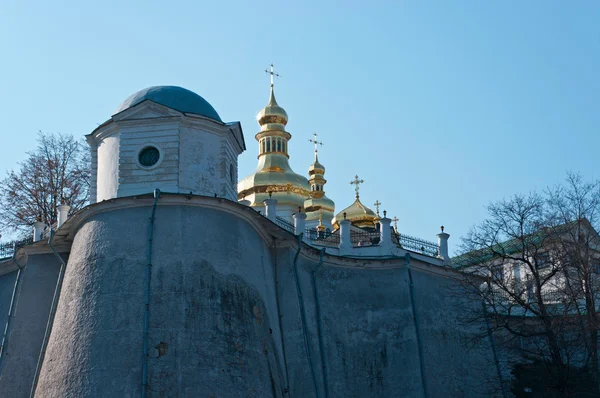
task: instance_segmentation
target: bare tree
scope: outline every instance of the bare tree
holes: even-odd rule
[[[555,238],[557,250],[562,257],[562,268],[564,284],[561,293],[570,308],[576,315],[582,338],[587,353],[585,365],[591,371],[595,385],[600,385],[598,351],[600,347],[598,339],[599,321],[597,302],[600,291],[600,238],[597,231],[600,226],[600,182],[584,182],[580,175],[569,173],[565,185],[558,186],[547,190],[548,202],[551,219],[554,229],[560,228],[561,232]]]
[[[0,231],[25,233],[30,225],[37,220],[41,221],[48,225],[53,225],[57,219],[57,206],[63,203],[71,206],[71,212],[75,212],[86,205],[89,198],[90,176],[89,152],[82,142],[77,141],[72,135],[54,134],[47,134],[40,132],[37,139],[38,145],[35,151],[28,152],[26,161],[20,162],[18,171],[10,170],[0,185]]]
[[[598,386],[598,317],[595,303],[599,289],[598,283],[599,261],[599,240],[596,231],[600,210],[599,183],[584,183],[579,176],[569,173],[566,184],[547,190],[542,194],[517,195],[488,206],[488,219],[473,228],[463,239],[462,248],[465,253],[454,260],[461,271],[468,291],[482,301],[482,310],[464,317],[470,321],[485,320],[499,341],[506,346],[517,341],[520,353],[545,365],[551,387],[560,396],[569,396],[573,391],[575,368],[591,374]]]

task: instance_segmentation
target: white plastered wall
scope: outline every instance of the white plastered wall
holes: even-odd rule
[[[119,175],[119,148],[120,134],[117,132],[112,135],[104,138],[98,143],[97,152],[97,162],[96,201],[99,202],[106,199],[115,198],[117,195],[117,191]]]

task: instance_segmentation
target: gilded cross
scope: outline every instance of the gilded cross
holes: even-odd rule
[[[374,205],[376,208],[376,213],[379,218],[379,208],[381,204],[377,199],[375,203],[374,204]]]
[[[365,180],[359,179],[358,175],[355,175],[354,180],[350,182],[351,185],[355,185],[356,198],[358,199],[359,197],[359,185],[365,182],[363,181]]]
[[[274,66],[272,63],[270,66],[270,71],[269,69],[265,69],[265,73],[269,74],[270,76],[270,84],[272,88],[274,85],[274,77],[280,77],[280,75],[276,73],[274,73]]]
[[[309,139],[309,142],[313,143],[315,147],[314,151],[317,152],[318,152],[318,145],[319,145],[323,146],[324,144],[323,143],[318,141],[317,138],[317,133],[314,133],[313,135],[313,139]]]
[[[398,231],[397,224],[397,223],[399,220],[395,215],[394,218],[392,220],[394,223],[394,228],[397,234]]]

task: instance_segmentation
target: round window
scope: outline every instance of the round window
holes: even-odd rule
[[[145,167],[149,167],[153,166],[158,162],[160,157],[160,153],[157,148],[152,146],[148,146],[143,149],[139,152],[138,159],[140,164]]]

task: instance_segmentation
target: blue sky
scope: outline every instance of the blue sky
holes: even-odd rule
[[[37,131],[72,133],[81,137],[109,118],[120,102],[132,93],[147,86],[167,84],[183,86],[207,98],[225,121],[241,120],[248,149],[240,158],[240,178],[252,172],[256,165],[256,114],[268,100],[268,78],[263,71],[272,61],[282,77],[276,83],[277,100],[289,113],[291,163],[296,172],[305,173],[312,159],[312,147],[308,140],[315,131],[325,143],[319,158],[327,169],[326,191],[340,210],[353,202],[353,187],[348,183],[356,173],[365,180],[360,196],[368,206],[379,199],[390,216],[398,216],[400,231],[434,241],[440,225],[445,224],[453,251],[470,226],[485,218],[485,205],[517,192],[524,193],[561,182],[567,170],[580,172],[587,180],[600,178],[598,154],[600,147],[600,2],[596,1],[441,1],[339,2],[279,2],[275,1],[203,2],[194,1],[0,2],[0,139],[0,177],[34,147]]]

